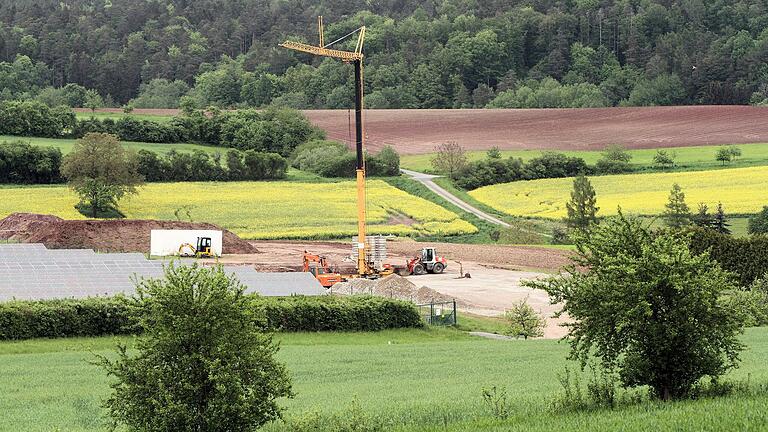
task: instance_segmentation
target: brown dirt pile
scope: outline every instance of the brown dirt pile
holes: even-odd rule
[[[378,280],[358,279],[353,279],[347,282],[338,283],[329,289],[332,294],[347,295],[354,295],[365,294],[402,300],[409,301],[419,304],[434,301],[449,301],[454,298],[440,293],[427,287],[418,287],[410,281],[398,275],[391,275]]]
[[[23,213],[14,213],[0,221],[0,239],[26,243],[42,243],[53,249],[76,249],[83,248],[106,252],[135,252],[148,253],[150,248],[150,230],[155,229],[186,229],[223,230],[223,254],[249,254],[259,252],[254,246],[231,232],[209,223],[201,223],[148,220],[64,220],[55,216]]]

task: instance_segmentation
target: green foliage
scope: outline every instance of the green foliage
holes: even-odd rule
[[[294,297],[280,298],[253,297],[250,303],[254,313],[258,318],[256,325],[264,331],[297,332],[342,331],[376,331],[398,328],[417,328],[423,325],[417,310],[409,303],[384,298],[363,296],[345,297]],[[140,331],[134,316],[130,313],[127,301],[121,297],[57,300],[27,301],[12,301],[0,303],[0,340],[19,340],[23,339],[136,334]]]
[[[712,259],[718,262],[722,268],[737,275],[741,286],[748,287],[757,279],[763,276],[768,270],[768,236],[757,236],[746,238],[736,238],[708,229],[694,229],[691,239],[691,249],[695,254],[709,253]]]
[[[464,170],[467,165],[467,159],[466,152],[463,147],[453,140],[439,145],[435,149],[436,153],[431,160],[431,164],[437,172],[444,174],[453,179],[457,179],[459,174]]]
[[[768,325],[768,278],[764,277],[757,280],[747,289],[739,289],[729,294],[726,298],[726,300],[730,307],[742,313],[745,325],[749,327]]]
[[[703,203],[699,203],[697,213],[691,217],[691,220],[695,226],[702,228],[708,228],[712,227],[713,221],[713,216],[709,212],[707,204]]]
[[[719,233],[724,234],[731,235],[730,224],[726,215],[723,208],[722,203],[718,203],[717,212],[713,215],[712,224],[712,228]]]
[[[38,338],[49,338],[95,336],[124,334],[132,331],[132,327],[135,323],[126,306],[124,299],[120,297],[112,298],[89,298],[74,300],[70,299],[37,301],[10,301],[0,303],[0,340],[20,340]]]
[[[179,108],[180,99],[189,91],[189,87],[185,82],[177,80],[171,81],[163,78],[159,78],[140,85],[138,97],[131,101],[131,106],[138,108]]]
[[[312,411],[296,418],[286,422],[287,429],[296,432],[380,432],[385,430],[384,425],[376,419],[363,411],[356,397],[347,409],[338,414],[324,415],[317,411]]]
[[[748,227],[748,232],[753,235],[758,234],[768,234],[768,206],[764,206],[761,212],[749,218]]]
[[[97,90],[105,100],[110,96],[119,105],[146,93],[140,86],[161,78],[196,84],[189,94],[199,108],[210,105],[263,107],[271,103],[294,108],[339,108],[349,104],[351,67],[331,58],[309,65],[297,64],[302,55],[277,48],[287,35],[300,40],[315,37],[306,27],[319,12],[329,17],[328,38],[336,39],[365,22],[370,29],[366,43],[366,82],[370,105],[382,108],[436,108],[481,106],[494,95],[497,106],[552,107],[627,105],[661,105],[677,103],[726,104],[765,103],[768,81],[761,50],[766,40],[759,12],[763,6],[758,0],[739,0],[730,3],[692,1],[681,5],[652,0],[640,4],[606,0],[594,8],[592,0],[567,2],[553,9],[550,1],[510,2],[433,1],[356,3],[331,2],[320,11],[312,1],[300,0],[288,7],[263,8],[247,2],[222,5],[206,0],[192,4],[164,1],[149,4],[113,1],[93,3],[77,0],[65,7],[46,10],[47,26],[39,24],[40,10],[22,7],[0,17],[0,90],[0,99],[33,98],[49,85],[84,85]],[[66,37],[71,34],[87,34],[102,39],[85,42]],[[176,90],[170,98],[155,99],[177,104]],[[115,26],[114,22],[131,22],[129,26]],[[241,22],[259,22],[255,27]]]
[[[126,151],[115,136],[104,134],[88,134],[77,142],[72,152],[65,157],[61,169],[62,175],[67,178],[69,186],[80,196],[81,203],[90,209],[90,217],[98,217],[100,213],[117,208],[118,201],[127,194],[137,194],[137,188],[144,182],[138,171],[138,164],[135,155]]]
[[[733,155],[729,147],[722,147],[720,148],[719,148],[715,156],[715,160],[722,162],[723,167],[726,164],[731,162],[733,158]]]
[[[42,103],[34,101],[5,101],[0,103],[0,134],[7,135],[49,137],[55,138],[63,136],[66,130],[71,129],[75,123],[75,114],[69,109],[64,107],[50,108]]]
[[[596,195],[594,189],[586,176],[581,175],[574,179],[573,190],[571,193],[571,200],[566,204],[567,212],[566,225],[570,228],[585,231],[589,231],[592,226],[597,224],[597,213],[600,209],[596,205]]]
[[[657,151],[653,158],[653,162],[654,164],[665,168],[670,167],[674,167],[676,154],[673,150],[672,152],[665,150],[657,150]]]
[[[482,389],[482,397],[486,406],[490,411],[494,418],[504,420],[510,417],[512,410],[512,408],[508,399],[506,388],[498,388],[496,385],[491,387]]]
[[[506,311],[504,316],[509,325],[506,333],[511,336],[522,337],[525,339],[539,337],[543,336],[546,325],[546,320],[529,305],[526,298],[514,303],[510,309]]]
[[[675,105],[683,103],[686,98],[686,90],[679,76],[675,74],[662,74],[655,78],[651,79],[642,79],[636,84],[627,100],[623,104],[630,106],[660,106]]]
[[[60,168],[62,160],[62,153],[58,148],[34,146],[25,141],[0,142],[0,183],[23,184],[44,184],[57,183],[61,181]]]
[[[630,163],[632,156],[625,148],[619,145],[613,145],[606,147],[595,167],[597,172],[603,174],[618,174],[630,172],[632,171]]]
[[[530,287],[546,290],[553,302],[565,304],[559,314],[567,314],[572,321],[569,327],[571,358],[580,360],[583,367],[591,356],[596,356],[608,371],[617,371],[624,387],[650,386],[655,396],[666,399],[688,396],[693,386],[706,376],[717,377],[736,366],[741,345],[737,337],[742,330],[741,315],[721,301],[722,293],[736,288],[729,274],[721,269],[707,254],[697,254],[689,250],[686,238],[666,233],[654,233],[637,219],[628,219],[621,215],[603,222],[588,236],[576,234],[577,254],[563,275],[526,283]]]
[[[489,108],[592,108],[609,106],[609,103],[596,85],[588,83],[583,83],[568,85],[563,85],[553,78],[546,78],[539,82],[527,80],[526,84],[516,89],[503,91],[485,106]]]
[[[486,159],[469,163],[456,177],[456,185],[469,190],[488,185],[523,180],[528,180],[544,178],[555,178],[572,177],[589,172],[589,168],[584,160],[580,158],[567,156],[561,153],[551,152],[544,152],[541,156],[529,159],[525,164],[518,158],[503,159],[494,157],[487,157]]]
[[[294,150],[293,159],[291,165],[295,168],[317,174],[323,177],[354,177],[356,172],[357,160],[356,154],[350,151],[344,144],[335,141],[315,140],[301,145]],[[366,172],[368,176],[399,176],[400,160],[399,154],[390,146],[386,146],[376,155],[366,155]]]
[[[165,270],[165,278],[142,281],[137,286],[137,295],[130,309],[142,332],[131,355],[125,345],[118,346],[117,359],[99,356],[99,363],[115,381],[111,383],[112,395],[104,402],[115,425],[124,425],[133,430],[144,431],[192,430],[199,431],[213,431],[226,430],[253,431],[268,422],[281,418],[282,410],[278,403],[279,398],[292,397],[290,380],[285,366],[274,359],[279,348],[270,337],[258,331],[249,298],[244,295],[245,287],[232,276],[227,276],[222,268],[178,267],[171,265]]]
[[[679,229],[689,225],[691,222],[692,217],[688,206],[685,202],[685,195],[678,183],[675,183],[671,190],[668,202],[665,206],[666,209],[663,214],[664,220],[668,226],[674,229]]]

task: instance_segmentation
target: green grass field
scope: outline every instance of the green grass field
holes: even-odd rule
[[[401,330],[376,333],[338,334],[278,334],[282,349],[278,355],[287,365],[292,377],[296,398],[284,401],[289,421],[315,411],[323,415],[344,414],[356,398],[362,412],[390,430],[405,432],[426,431],[637,431],[660,430],[703,431],[761,430],[768,422],[768,396],[739,396],[662,404],[649,401],[617,409],[572,413],[553,412],[549,403],[560,389],[556,375],[566,366],[567,345],[554,341],[495,341],[470,337],[453,330]],[[88,363],[95,353],[111,353],[115,340],[111,338],[40,340],[0,343],[0,430],[25,431],[104,431],[104,413],[99,405],[109,392],[108,380],[102,371]],[[742,356],[742,367],[728,375],[729,380],[749,380],[752,385],[768,382],[768,328],[748,329],[744,339],[749,348]],[[492,385],[507,387],[513,415],[505,421],[494,419],[482,401],[481,390]],[[266,427],[268,431],[290,431],[290,426],[278,423]]]
[[[712,211],[721,201],[727,214],[753,214],[759,212],[768,202],[766,193],[768,181],[768,168],[759,167],[732,169],[676,173],[633,174],[591,177],[590,181],[595,189],[601,216],[615,214],[618,206],[628,213],[647,215],[657,215],[663,213],[672,185],[678,182],[686,196],[686,202],[695,213],[699,202],[706,203]],[[509,215],[551,218],[563,218],[566,213],[565,203],[569,200],[573,179],[564,178],[516,182],[483,187],[468,193],[475,199]]]
[[[122,142],[125,148],[137,151],[142,149],[160,153],[166,153],[172,150],[183,152],[190,152],[194,150],[202,150],[209,153],[213,153],[218,152],[222,154],[226,152],[227,148],[185,143],[164,144],[160,143],[130,142]],[[4,135],[0,135],[0,142],[24,141],[37,146],[41,146],[54,147],[60,149],[63,154],[69,153],[72,149],[76,141],[75,139],[62,139],[29,137],[23,137]]]
[[[722,168],[722,163],[715,160],[715,155],[720,146],[681,147],[667,148],[665,150],[676,153],[676,171],[706,170]],[[768,165],[768,143],[738,145],[744,154],[738,160],[731,163],[725,167],[740,167]],[[401,167],[422,172],[429,172],[434,171],[430,161],[434,154],[424,154],[420,155],[401,155]],[[631,165],[638,170],[649,169],[653,167],[653,157],[658,149],[629,150],[632,155]],[[601,157],[601,151],[557,151],[556,152],[572,156],[583,158],[587,164],[594,165]],[[527,160],[541,155],[543,151],[535,150],[501,151],[502,157],[517,157]],[[480,160],[486,157],[486,151],[470,151],[466,153],[470,161]]]

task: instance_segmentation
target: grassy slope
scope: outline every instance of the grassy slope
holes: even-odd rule
[[[401,431],[444,431],[444,421],[452,431],[551,430],[713,430],[757,430],[766,424],[768,397],[736,397],[660,405],[648,403],[621,409],[573,414],[552,414],[547,402],[559,389],[557,374],[565,365],[566,345],[555,341],[496,341],[471,338],[450,330],[408,330],[353,334],[278,334],[282,347],[278,357],[286,363],[291,373],[297,397],[285,403],[289,419],[314,410],[324,413],[345,411],[355,397],[364,412]],[[108,380],[99,369],[87,363],[94,353],[108,354],[115,342],[110,338],[42,340],[0,344],[0,430],[30,431],[47,430],[88,431],[102,430],[103,413],[98,404],[109,392]],[[749,375],[752,384],[768,382],[768,328],[748,330],[744,339],[749,348],[743,355],[743,366],[729,375],[732,379],[744,379]],[[493,421],[481,399],[481,389],[492,385],[505,386],[509,391],[513,417],[505,422]],[[268,430],[288,430],[280,425],[272,425]]]
[[[722,168],[722,163],[715,160],[715,155],[720,146],[677,147],[664,149],[677,154],[676,161],[678,171],[695,170],[705,170]],[[743,156],[726,167],[740,167],[768,165],[768,143],[738,145],[742,150]],[[431,160],[434,154],[424,154],[420,155],[401,155],[401,164],[403,168],[424,172],[432,171]],[[638,170],[653,168],[653,157],[658,149],[629,150],[633,157],[631,163]],[[598,161],[602,152],[598,151],[561,151],[556,152],[583,158],[590,166]],[[517,150],[513,151],[501,151],[503,157],[519,157],[525,160],[540,156],[543,151],[537,150]],[[479,160],[486,157],[486,151],[470,151],[466,153],[470,160]]]
[[[143,149],[165,154],[171,150],[184,151],[202,150],[211,153],[217,152],[222,153],[226,152],[227,148],[209,146],[185,143],[165,144],[138,142],[123,142],[125,147],[137,151]],[[69,153],[72,149],[76,141],[75,139],[61,139],[28,137],[20,137],[16,136],[0,135],[0,142],[6,141],[9,142],[21,140],[37,146],[46,146],[59,148],[63,154]]]

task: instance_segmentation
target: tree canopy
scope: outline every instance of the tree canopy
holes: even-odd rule
[[[73,84],[98,91],[106,104],[123,104],[137,97],[144,106],[171,95],[170,107],[179,104],[176,95],[188,85],[190,97],[200,104],[263,106],[273,102],[296,108],[345,108],[351,104],[352,76],[349,65],[277,48],[277,44],[288,38],[316,42],[315,17],[322,14],[327,22],[326,37],[329,41],[365,24],[368,28],[366,44],[366,84],[370,105],[382,108],[514,107],[764,103],[768,98],[768,6],[760,0],[708,1],[619,0],[560,2],[550,1],[389,0],[370,2],[297,0],[275,4],[262,0],[223,1],[203,0],[193,2],[113,0],[105,2],[0,0],[0,100],[43,96],[51,102],[54,90]]]

